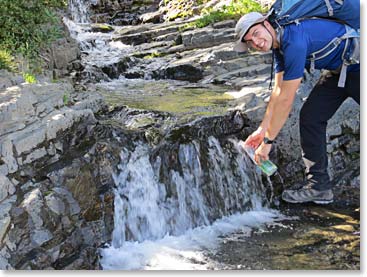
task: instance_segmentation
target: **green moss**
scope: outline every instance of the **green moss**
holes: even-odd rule
[[[215,10],[211,9],[205,10],[202,11],[202,17],[195,21],[194,24],[197,28],[201,28],[214,23],[217,22],[230,19],[239,19],[243,15],[247,13],[256,11],[261,13],[265,13],[266,9],[264,8],[258,3],[253,0],[239,0],[237,1],[232,1],[230,5],[224,6],[219,10]]]
[[[96,23],[91,25],[92,27],[93,28],[98,29],[102,31],[113,31],[113,27],[110,26],[106,24],[99,23]]]
[[[163,56],[163,54],[156,51],[154,52],[150,53],[152,54],[146,55],[142,58],[144,59],[150,59]]]

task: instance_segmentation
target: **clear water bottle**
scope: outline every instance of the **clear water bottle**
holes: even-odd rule
[[[244,146],[244,149],[245,151],[251,159],[266,175],[270,176],[274,174],[277,170],[277,166],[269,160],[264,161],[260,164],[258,164],[256,163],[254,158],[255,156],[255,149],[249,146]]]

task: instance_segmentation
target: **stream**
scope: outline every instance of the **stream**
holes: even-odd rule
[[[236,135],[218,136],[209,132],[203,136],[194,136],[183,139],[184,131],[177,132],[179,139],[172,135],[174,128],[179,130],[193,127],[204,118],[209,120],[216,116],[224,116],[234,109],[237,104],[225,83],[192,82],[182,79],[180,74],[173,74],[175,80],[168,78],[169,71],[160,71],[167,63],[166,57],[154,59],[144,52],[144,47],[125,44],[118,39],[127,26],[113,26],[113,32],[95,31],[88,21],[86,1],[71,1],[72,19],[63,18],[72,36],[79,42],[84,70],[81,80],[84,86],[103,95],[111,110],[125,106],[135,111],[151,112],[164,115],[168,122],[153,122],[151,118],[134,115],[134,125],[117,118],[112,119],[130,130],[147,130],[153,125],[158,126],[164,141],[157,145],[151,145],[141,141],[135,141],[133,149],[123,148],[120,155],[121,161],[113,177],[115,183],[114,196],[114,228],[111,242],[100,249],[100,264],[104,270],[162,270],[281,269],[359,269],[359,209],[350,206],[342,210],[338,204],[322,208],[316,205],[292,207],[279,202],[274,196],[272,180],[263,176],[261,172],[244,153],[240,139]],[[145,54],[137,55],[142,50]]]

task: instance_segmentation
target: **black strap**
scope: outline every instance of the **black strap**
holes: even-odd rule
[[[274,51],[272,51],[272,60],[271,69],[271,73],[269,87],[268,86],[269,91],[272,91],[272,84],[274,69]]]

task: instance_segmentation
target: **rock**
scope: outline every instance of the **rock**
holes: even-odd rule
[[[35,124],[29,128],[24,130],[19,131],[11,135],[12,143],[15,150],[15,155],[19,156],[32,150],[45,141],[46,137],[46,129],[42,128],[41,124]]]
[[[47,155],[48,153],[44,147],[37,149],[27,156],[25,160],[21,163],[23,164],[27,164],[32,163],[32,162],[41,158]],[[53,154],[52,152],[51,154]],[[55,152],[54,154],[56,154]]]
[[[3,239],[7,231],[7,230],[9,227],[11,220],[9,216],[1,218],[0,219],[0,241],[3,241]]]
[[[163,73],[165,77],[169,79],[180,80],[185,80],[193,82],[195,82],[203,78],[203,71],[201,68],[193,66],[192,64],[186,64],[182,63],[182,64],[168,66],[164,69]]]
[[[12,207],[12,206],[16,200],[17,199],[16,195],[14,195],[5,200],[0,203],[0,218],[4,218],[9,215],[10,211]]]
[[[182,41],[184,46],[192,48],[203,48],[221,44],[224,43],[229,42],[234,40],[234,31],[232,28],[222,29],[217,29],[213,30],[213,28],[209,27],[205,27],[205,28],[189,31],[182,33]]]
[[[13,195],[15,192],[15,187],[7,177],[1,174],[0,175],[0,203],[9,196]]]
[[[81,210],[79,204],[74,198],[71,192],[63,188],[59,188],[57,187],[53,189],[56,193],[60,194],[64,199],[65,197],[67,204],[68,202],[69,210],[68,212],[71,216],[79,214]]]
[[[234,20],[224,20],[226,21],[221,21],[213,24],[212,27],[215,29],[233,28],[234,28],[237,22]]]
[[[139,20],[143,23],[149,23],[149,22],[153,23],[157,23],[161,22],[162,18],[162,15],[160,11],[156,11],[154,12],[146,13],[141,15],[139,18]]]
[[[50,210],[57,214],[58,215],[63,215],[65,212],[65,206],[63,202],[60,198],[58,198],[56,194],[50,194],[45,197],[46,204]]]
[[[52,239],[53,237],[51,233],[51,232],[46,229],[35,229],[31,234],[31,238],[34,243],[38,246],[39,246],[48,241]]]
[[[41,216],[41,208],[42,210],[44,204],[43,202],[43,198],[41,192],[39,188],[36,188],[31,191],[24,196],[24,199],[21,204],[21,208],[24,208],[27,212],[32,220],[33,223],[36,229],[41,229],[43,226],[44,222]]]
[[[58,39],[54,41],[50,47],[44,51],[43,51],[42,55],[43,59],[47,61],[47,65],[49,70],[53,72],[53,78],[59,78],[63,77],[68,74],[68,69],[73,68],[72,64],[80,58],[80,50],[78,44],[70,35],[65,25],[63,27],[63,37]]]
[[[111,26],[106,24],[102,24],[94,23],[96,24],[91,24],[91,29],[93,32],[97,32],[108,33],[113,31],[115,29]]]

